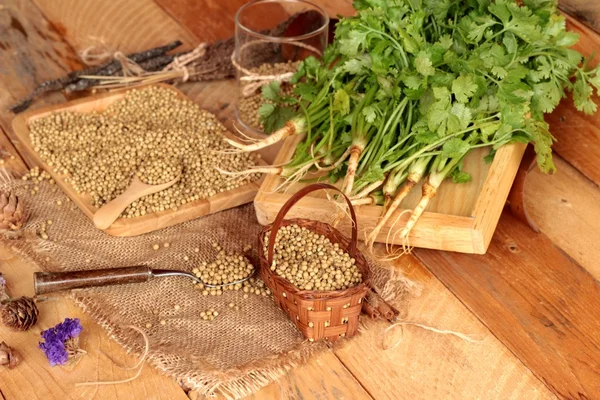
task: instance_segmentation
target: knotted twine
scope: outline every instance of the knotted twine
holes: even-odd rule
[[[86,65],[91,66],[101,65],[106,62],[111,58],[117,60],[121,65],[123,76],[127,77],[144,75],[148,73],[139,64],[128,58],[123,52],[119,51],[111,52],[105,44],[101,43],[101,45],[89,46],[79,53],[80,58]]]

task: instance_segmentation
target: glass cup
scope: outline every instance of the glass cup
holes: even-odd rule
[[[241,7],[235,15],[236,31],[236,46],[232,60],[237,72],[238,89],[239,93],[236,105],[236,118],[240,128],[246,133],[254,136],[263,134],[264,127],[260,120],[258,110],[264,101],[261,91],[262,86],[274,81],[280,82],[281,93],[292,95],[294,86],[289,82],[299,62],[310,56],[320,57],[327,45],[329,20],[327,13],[320,7],[308,1],[302,0],[254,0]]]

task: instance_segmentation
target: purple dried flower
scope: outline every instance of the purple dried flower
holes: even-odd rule
[[[1,274],[0,277],[0,286],[4,286],[6,285],[6,281],[2,276]]]
[[[65,364],[69,357],[69,353],[65,343],[69,340],[78,337],[83,329],[80,323],[80,320],[76,318],[74,319],[66,318],[63,322],[50,329],[43,331],[41,335],[45,342],[39,343],[39,348],[43,350],[50,363],[52,366]]]

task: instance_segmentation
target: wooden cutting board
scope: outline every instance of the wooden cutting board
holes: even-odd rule
[[[261,184],[261,180],[238,187],[232,190],[220,193],[207,199],[202,199],[184,204],[176,210],[168,210],[150,213],[140,217],[130,218],[119,218],[108,228],[103,231],[114,236],[134,236],[157,230],[203,216],[251,202],[254,198]],[[50,113],[64,111],[88,112],[105,110],[111,104],[124,97],[127,90],[111,92],[91,96],[61,104],[45,107],[20,114],[12,122],[13,129],[20,142],[20,150],[25,153],[24,158],[32,160],[41,168],[49,172],[59,186],[91,220],[97,208],[90,204],[91,196],[77,193],[69,183],[64,180],[65,175],[59,173],[42,161],[40,157],[34,149],[30,140],[28,124],[32,120],[46,116]],[[156,85],[175,91],[180,98],[189,100],[184,94],[172,86],[165,84]],[[229,138],[234,136],[226,133]],[[259,158],[258,163],[264,164]]]
[[[489,153],[489,148],[480,148],[473,151],[464,159],[464,170],[472,175],[472,181],[465,184],[456,184],[447,179],[439,188],[436,195],[409,235],[410,246],[468,253],[482,254],[486,252],[499,219],[526,147],[523,143],[504,146],[498,150],[492,164],[486,164],[482,158]],[[254,203],[259,222],[264,225],[271,223],[284,203],[304,185],[297,183],[283,190],[276,190],[283,180],[277,176],[267,176],[264,181]],[[286,218],[305,218],[331,223],[333,219],[340,214],[334,203],[326,198],[326,193],[313,192],[298,202],[288,213]],[[398,234],[409,219],[410,213],[404,211],[415,207],[421,196],[421,184],[418,184],[404,201],[401,208],[394,213],[384,226],[377,238],[377,242],[403,245]],[[373,230],[382,214],[383,206],[360,206],[355,208],[358,220],[359,238],[364,240],[365,234]],[[285,164],[291,159],[298,143],[303,139],[299,136],[287,138],[273,163],[279,165]],[[350,234],[350,218],[344,218],[336,227],[346,234]]]

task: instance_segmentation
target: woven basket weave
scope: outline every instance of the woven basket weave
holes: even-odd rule
[[[370,271],[366,259],[358,250],[358,235],[356,215],[349,199],[343,195],[348,204],[353,223],[351,241],[340,232],[326,223],[304,219],[284,220],[285,215],[294,204],[307,194],[315,190],[326,189],[339,190],[333,186],[326,184],[315,184],[306,187],[293,195],[283,206],[279,212],[273,224],[266,226],[259,235],[259,251],[261,277],[272,292],[276,303],[285,311],[307,339],[314,341],[326,338],[330,341],[335,341],[340,337],[351,337],[357,332],[359,316],[370,284]],[[362,282],[356,286],[342,290],[330,291],[316,291],[300,290],[287,280],[276,274],[271,269],[275,240],[279,227],[293,224],[298,225],[328,238],[332,243],[336,243],[356,261],[356,265],[362,275]],[[264,234],[270,231],[268,253],[264,255]]]

